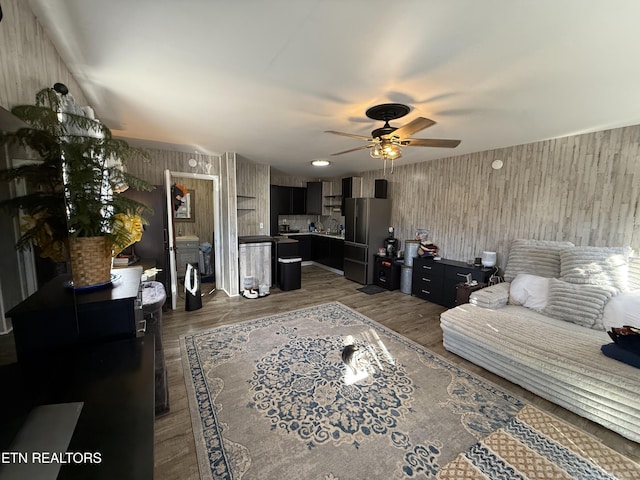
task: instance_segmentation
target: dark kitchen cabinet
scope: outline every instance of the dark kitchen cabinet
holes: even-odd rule
[[[306,214],[322,215],[323,202],[322,191],[322,182],[308,182],[306,190]]]
[[[342,178],[342,187],[341,210],[341,214],[344,215],[345,213],[345,202],[346,198],[357,198],[361,197],[362,187],[362,177],[348,177],[346,178]]]
[[[311,256],[312,260],[322,264],[327,265],[330,255],[330,238],[326,236],[320,235],[311,235]]]
[[[331,262],[330,266],[339,270],[344,270],[344,240],[340,239],[331,238],[330,262]]]
[[[311,235],[311,259],[314,261],[338,270],[343,270],[344,256],[344,240],[322,235]]]
[[[306,187],[291,187],[275,185],[271,185],[270,192],[270,213],[272,229],[272,235],[277,234],[277,215],[306,214]],[[276,230],[274,234],[273,228],[275,224]]]
[[[270,233],[273,237],[279,234],[279,228],[278,215],[282,215],[289,214],[290,206],[290,192],[289,187],[287,187],[276,185],[270,185]]]
[[[306,214],[306,197],[307,193],[305,187],[290,187],[290,209],[289,214]]]
[[[303,234],[301,235],[289,235],[289,238],[293,239],[298,240],[298,251],[303,261],[308,261],[312,260],[311,255],[311,241],[313,236],[308,234]]]

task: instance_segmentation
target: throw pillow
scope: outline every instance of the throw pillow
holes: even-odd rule
[[[621,293],[615,296],[608,301],[604,309],[603,316],[603,327],[608,330],[613,327],[621,327],[625,325],[630,325],[640,328],[640,291],[630,291]]]
[[[614,343],[610,343],[602,346],[601,350],[603,354],[609,357],[633,366],[639,368],[640,368],[640,355],[628,350],[623,349],[618,345]]]
[[[547,315],[555,318],[598,330],[604,330],[602,319],[606,302],[618,292],[614,287],[603,285],[574,284],[552,278],[549,282],[549,295],[547,305],[542,312]]]
[[[504,277],[506,282],[510,282],[520,273],[526,273],[546,277],[554,277],[556,278],[560,276],[560,251],[567,248],[575,246],[572,242],[567,242],[540,240],[517,239],[513,241],[509,252],[507,265]]]
[[[628,291],[628,258],[632,251],[629,247],[605,247],[580,246],[561,250],[561,279],[571,283],[601,285],[606,285],[614,287],[620,291]]]
[[[509,303],[515,305],[521,305],[536,311],[542,311],[546,306],[548,301],[549,287],[549,278],[522,273],[517,275],[511,283],[509,294]]]
[[[476,306],[485,308],[494,309],[502,308],[507,304],[509,295],[509,288],[510,284],[506,282],[503,282],[472,292],[470,296],[469,303]]]

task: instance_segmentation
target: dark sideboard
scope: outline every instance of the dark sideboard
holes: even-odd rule
[[[495,269],[491,268],[477,267],[458,261],[445,259],[435,260],[430,257],[415,257],[413,261],[412,282],[412,294],[429,301],[451,308],[456,307],[456,286],[466,280],[466,275],[471,274],[471,279],[481,283],[488,283],[491,275]]]
[[[83,345],[98,344],[108,341],[135,337],[143,333],[143,322],[141,292],[141,267],[120,268],[113,272],[117,277],[113,284],[97,290],[78,292],[67,286],[71,277],[67,275],[61,275],[48,282],[32,295],[5,314],[12,319],[14,337],[18,361],[37,361],[47,354]]]

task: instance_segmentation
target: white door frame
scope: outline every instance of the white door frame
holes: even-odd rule
[[[216,283],[222,276],[220,265],[220,260],[222,256],[220,232],[220,184],[219,177],[214,175],[171,171],[167,169],[165,172],[165,183],[167,206],[167,228],[169,239],[169,257],[171,300],[171,308],[175,311],[177,304],[177,273],[174,238],[173,210],[172,185],[172,178],[191,178],[212,181],[214,224],[214,232],[213,245],[215,262],[214,263],[214,268]]]

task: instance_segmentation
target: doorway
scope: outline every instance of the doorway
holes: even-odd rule
[[[220,219],[220,192],[219,177],[214,175],[179,172],[165,170],[165,184],[167,204],[167,219],[169,242],[169,260],[171,308],[175,310],[177,306],[180,278],[184,275],[182,263],[192,263],[193,259],[190,255],[198,255],[197,246],[194,254],[194,245],[211,244],[211,262],[212,274],[215,281],[221,278],[220,261],[215,261],[221,258]],[[188,194],[178,213],[174,207],[172,190],[174,184],[182,185]],[[208,287],[211,291],[211,286],[203,286],[203,291]]]

